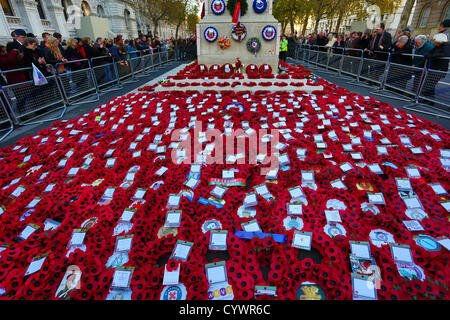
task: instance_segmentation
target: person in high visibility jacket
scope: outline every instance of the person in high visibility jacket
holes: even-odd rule
[[[288,41],[285,35],[283,35],[280,44],[280,60],[284,62],[286,62],[287,55],[288,49]]]

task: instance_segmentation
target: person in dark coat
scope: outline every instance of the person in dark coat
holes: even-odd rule
[[[429,69],[444,71],[448,71],[449,66],[450,48],[450,44],[446,37],[446,34],[440,33],[433,36],[435,47],[426,54],[424,58],[429,59]]]
[[[52,75],[47,71],[46,64],[46,60],[42,57],[40,57],[37,50],[38,44],[38,39],[29,37],[24,40],[24,55],[23,59],[24,67],[31,68],[25,72],[27,79],[33,81],[33,70],[32,68],[34,64],[42,73],[46,77]],[[48,86],[32,87],[24,94],[23,90],[20,88],[13,89],[14,93],[17,98],[11,106],[14,111],[17,115],[21,114],[27,111],[30,100],[34,100],[36,96],[42,95],[44,100],[47,99],[45,93],[48,87],[49,87],[55,84],[50,81]]]
[[[112,74],[114,70],[112,65],[113,59],[113,55],[108,47],[106,41],[101,38],[97,38],[96,42],[93,46],[93,54],[95,59],[91,60],[98,83],[102,84],[104,79],[107,79],[107,81],[111,81],[114,79]],[[102,68],[96,68],[101,65],[106,65]]]
[[[391,57],[391,62],[393,63],[405,65],[412,65],[412,49],[410,40],[406,35],[402,35],[404,36],[399,37],[397,41],[395,46],[393,47]]]
[[[75,62],[67,64],[67,66],[71,71],[75,71],[80,70],[89,66],[89,64],[85,61],[78,61],[80,60],[84,60],[84,58],[77,46],[78,42],[76,39],[70,39],[68,40],[66,50],[65,48],[64,56],[69,62],[74,61],[76,61]]]
[[[364,57],[368,57],[369,49],[369,48],[372,38],[371,32],[368,28],[361,37],[358,43],[358,48],[364,51]]]
[[[37,50],[41,55],[42,57],[46,46],[47,40],[51,35],[51,34],[47,32],[43,32],[45,33],[42,33],[42,37],[43,41],[39,44]]]
[[[345,48],[345,44],[344,37],[342,34],[340,34],[337,36],[337,40],[334,42],[333,47],[333,53],[339,54],[343,54],[343,48]]]
[[[24,52],[24,42],[27,37],[26,38],[27,33],[22,29],[18,29],[13,32],[14,36],[14,40],[13,41],[8,43],[6,48],[8,53],[15,49],[22,53]]]
[[[24,56],[23,60],[25,68],[31,68],[33,63],[45,76],[50,75],[45,67],[47,62],[46,62],[45,58],[39,56],[38,51],[37,53],[38,41],[34,38],[27,38],[24,42]],[[32,69],[27,74],[29,80],[33,80]]]
[[[110,51],[107,47],[104,40],[101,38],[97,38],[95,44],[93,45],[92,52],[94,58],[105,57],[104,59],[95,59],[93,64],[94,66],[112,62],[111,56],[112,56],[111,52]]]
[[[65,51],[63,44],[62,35],[60,33],[56,32],[54,34],[53,32],[53,37],[57,39],[58,41],[58,48],[59,48],[62,55],[64,55],[64,51]]]
[[[405,35],[399,37],[395,45],[392,50],[391,59],[391,64],[389,72],[389,76],[387,80],[388,83],[396,87],[396,88],[405,89],[408,81],[410,80],[413,73],[411,69],[406,69],[395,65],[403,65],[412,66],[412,49],[410,39]]]
[[[21,68],[23,65],[23,54],[16,49],[11,50],[8,54],[5,46],[0,45],[0,70],[5,71],[17,69]],[[16,71],[12,72],[5,73],[6,79],[1,78],[0,80],[7,80],[2,84],[3,86],[27,81],[28,80],[23,71]]]
[[[427,41],[427,37],[424,35],[419,35],[415,37],[414,45],[415,49],[414,56],[412,62],[412,66],[416,68],[420,68],[421,69],[425,67],[425,55],[434,48],[433,44]],[[423,70],[415,70],[414,75],[413,90],[416,91],[420,83],[422,76]]]
[[[446,73],[433,71],[434,70],[447,72],[449,68],[450,48],[450,44],[448,40],[446,35],[442,33],[438,33],[433,37],[434,41],[435,47],[426,54],[425,53],[425,58],[428,62],[429,71],[428,75],[424,84],[423,93],[426,96],[434,97],[436,93],[435,87],[440,80],[446,77]],[[446,93],[442,93],[443,96]],[[447,88],[444,89],[448,90]]]
[[[82,39],[82,43],[84,51],[86,55],[86,59],[90,59],[94,57],[94,54],[92,46],[90,37],[85,37]]]
[[[317,40],[316,45],[323,48],[320,48],[319,47],[319,51],[325,51],[328,49],[322,47],[324,47],[328,42],[328,38],[324,32],[321,32],[318,37]]]
[[[442,33],[446,35],[449,42],[450,40],[450,19],[445,19],[447,20],[442,21],[439,26],[438,29],[438,33]]]
[[[369,53],[369,58],[379,60],[387,60],[388,54],[391,48],[392,44],[392,37],[389,32],[385,31],[385,27],[384,23],[380,23],[379,27],[376,30],[376,35],[371,41],[369,48],[370,52]]]
[[[161,47],[161,43],[158,37],[155,37],[154,42],[153,40],[153,45],[154,51],[155,53],[160,52]]]

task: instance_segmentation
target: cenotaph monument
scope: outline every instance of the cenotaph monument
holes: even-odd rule
[[[251,64],[259,66],[266,64],[271,66],[273,74],[278,70],[281,25],[272,15],[273,0],[206,0],[204,2],[204,17],[197,26],[197,41],[198,63],[206,65],[208,68],[214,64],[223,65],[227,63],[235,64],[238,57],[245,67]],[[241,9],[240,22],[233,23],[234,8],[239,1],[241,2]],[[230,46],[224,50],[219,46],[218,42],[221,37],[228,37],[230,40]],[[247,5],[247,11],[243,13],[244,1]]]

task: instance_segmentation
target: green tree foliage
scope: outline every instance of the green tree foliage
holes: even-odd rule
[[[247,0],[232,0],[228,0],[227,4],[227,8],[231,15],[232,17],[234,14],[234,12],[237,2],[240,1],[241,5],[241,16],[244,16],[247,12],[248,8],[248,4]]]
[[[369,13],[366,9],[374,4],[380,8],[380,14],[388,14],[394,12],[403,0],[274,0],[273,15],[278,19],[282,26],[283,34],[289,25],[292,33],[295,25],[301,25],[302,29],[301,33],[305,33],[306,27],[309,23],[313,22],[314,30],[317,31],[319,21],[322,19],[332,19],[337,18],[337,22],[333,29],[338,31],[343,19],[352,15],[356,15],[360,20],[368,17]],[[413,2],[415,0],[407,0]]]

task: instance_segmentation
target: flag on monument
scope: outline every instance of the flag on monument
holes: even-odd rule
[[[202,20],[204,18],[206,9],[206,7],[205,9],[206,4],[203,0],[202,8],[201,17]]]
[[[239,0],[236,5],[235,10],[233,16],[232,22],[235,23],[240,23],[241,13],[241,5]]]

